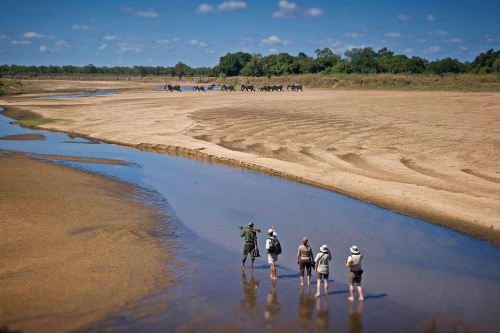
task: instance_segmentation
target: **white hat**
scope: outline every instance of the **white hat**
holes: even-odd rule
[[[360,252],[358,248],[356,247],[358,246],[353,245],[350,249],[350,251],[354,254],[359,254]]]
[[[326,252],[325,253],[329,251],[329,249],[327,245],[324,245],[320,247],[320,251],[322,252]]]
[[[273,229],[269,229],[268,232],[268,234],[273,234]]]

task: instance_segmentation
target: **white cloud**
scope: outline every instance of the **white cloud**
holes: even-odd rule
[[[5,35],[0,35],[0,40],[5,40],[9,38]]]
[[[436,21],[436,19],[432,14],[428,14],[427,17],[427,21],[434,22]]]
[[[465,47],[462,46],[457,48],[462,51],[466,51],[469,50]]]
[[[332,48],[332,51],[335,52],[339,53],[351,50],[355,48],[363,48],[367,47],[366,45],[362,45],[356,46],[351,44],[349,45],[341,46],[334,48]]]
[[[323,11],[321,9],[312,7],[306,10],[305,15],[311,17],[318,17],[323,15]]]
[[[71,29],[76,30],[90,30],[90,27],[85,25],[83,26],[77,25],[73,25],[71,28]]]
[[[205,3],[201,4],[196,8],[195,12],[202,14],[205,14],[215,12],[227,12],[238,11],[246,9],[248,6],[246,2],[242,1],[229,0],[231,1],[226,1],[221,3],[215,7],[211,5]]]
[[[450,40],[447,42],[454,43],[461,43],[462,41],[461,39],[455,38]]]
[[[195,46],[199,45],[198,44],[198,41],[193,39],[194,40],[192,40],[185,42],[186,45]]]
[[[208,13],[215,11],[215,8],[212,6],[208,4],[201,4],[196,8],[195,12],[203,14]]]
[[[53,39],[56,37],[52,36],[49,36],[41,34],[34,32],[27,32],[22,36],[25,38],[37,38],[41,39],[44,38],[49,39]]]
[[[398,16],[397,14],[397,19],[401,21],[405,21],[405,22],[413,20],[413,17],[408,15],[403,14],[399,14]]]
[[[213,54],[216,52],[213,50],[209,50],[208,52],[209,54]]]
[[[425,39],[421,39],[419,40],[417,41],[421,43],[423,43],[427,41]]]
[[[169,42],[169,40],[165,39],[163,40],[157,40],[157,43],[160,44],[168,44]]]
[[[500,42],[500,37],[496,37],[489,35],[485,36],[487,37],[487,41],[490,42]]]
[[[292,44],[292,42],[288,40],[282,40],[278,37],[273,35],[266,39],[262,39],[260,45],[260,46],[273,45],[279,45],[286,46]]]
[[[206,47],[209,45],[203,42],[200,42],[198,45],[198,47]]]
[[[439,46],[434,46],[430,47],[422,51],[425,54],[429,54],[442,52],[444,50]]]
[[[160,15],[153,9],[150,9],[146,11],[138,11],[131,7],[120,7],[120,10],[123,12],[128,13],[134,16],[146,18],[156,18]]]
[[[55,49],[57,50],[70,47],[70,46],[67,42],[63,40],[60,40],[55,43]]]
[[[144,45],[139,43],[118,43],[116,44],[120,51],[116,51],[116,53],[133,52],[141,52]]]
[[[43,45],[41,46],[40,46],[39,50],[42,52],[54,52],[54,50],[44,45]]]
[[[276,53],[277,51],[277,49],[273,48],[272,48],[268,50],[270,53]]]
[[[0,50],[0,53],[6,53],[4,51]]]
[[[401,37],[401,34],[399,33],[392,32],[394,33],[388,33],[384,36],[391,38],[397,38]]]
[[[325,38],[327,39],[315,40],[309,40],[308,42],[312,44],[319,44],[328,46],[333,47],[337,47],[341,45],[342,43],[331,38]]]
[[[272,16],[275,18],[290,18],[295,16],[298,12],[298,8],[296,4],[285,0],[282,0],[278,2],[279,11],[274,12]]]
[[[407,48],[403,50],[403,53],[409,53],[413,52],[413,49],[411,48]]]
[[[147,61],[150,62],[154,62],[154,59],[148,58]]]
[[[221,12],[237,11],[246,9],[247,7],[247,3],[243,1],[236,1],[230,0],[232,1],[227,1],[222,3],[217,6],[217,10]]]
[[[122,64],[123,62],[123,60],[117,60],[117,63]]]
[[[108,45],[107,44],[103,44],[97,48],[100,50],[103,50],[107,48]]]
[[[29,41],[21,41],[13,40],[12,43],[14,45],[22,44],[24,45],[28,45],[33,44]]]
[[[174,42],[178,42],[182,39],[178,38],[175,38],[171,40]]]
[[[350,38],[359,38],[364,36],[364,34],[360,33],[347,33],[343,36]]]
[[[435,32],[430,32],[427,34],[432,35],[444,37],[448,35],[448,31],[438,30],[433,31]]]
[[[109,35],[107,35],[102,38],[105,40],[114,40],[118,38],[115,36]]]
[[[244,38],[236,41],[240,45],[246,45],[253,44],[254,40],[251,38]]]

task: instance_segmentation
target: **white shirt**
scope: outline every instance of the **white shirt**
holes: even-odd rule
[[[315,263],[318,263],[317,272],[320,273],[325,274],[329,274],[329,262],[331,259],[331,255],[328,253],[321,252],[317,254],[315,259]]]
[[[265,249],[268,250],[271,248],[272,242],[271,244],[271,239],[268,238],[266,241],[266,244]],[[278,237],[277,236],[277,233],[274,231],[272,236],[269,237],[274,238]]]

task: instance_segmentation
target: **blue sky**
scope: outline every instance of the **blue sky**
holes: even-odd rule
[[[241,51],[264,54],[285,52],[295,55],[302,51],[313,57],[316,48],[328,47],[340,54],[353,47],[372,46],[375,50],[385,46],[399,54],[422,56],[430,60],[451,56],[462,61],[472,61],[476,55],[491,48],[500,49],[500,1],[401,1],[397,0],[371,1],[270,0],[238,1],[211,0],[115,1],[18,1],[2,0],[0,15],[0,64],[37,65],[73,65],[82,66],[91,63],[98,66],[172,66],[180,60],[193,67],[217,65],[219,57],[229,52]]]

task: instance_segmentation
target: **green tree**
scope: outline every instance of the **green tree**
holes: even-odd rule
[[[180,62],[175,65],[174,70],[175,75],[179,77],[179,81],[183,76],[192,76],[193,72],[193,69],[185,64],[181,62]]]
[[[378,72],[378,68],[377,53],[370,47],[366,47],[364,48],[355,48],[344,53],[345,57],[347,58],[350,63],[353,72],[357,73],[361,73]]]
[[[493,68],[496,73],[500,73],[500,58],[497,58],[493,63]]]
[[[433,74],[454,73],[462,73],[466,72],[466,70],[465,65],[456,59],[451,59],[453,58],[449,57],[444,59],[434,61],[430,63],[428,67],[430,72],[435,73]]]

